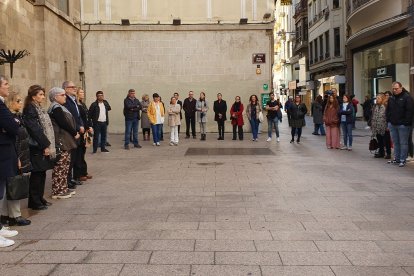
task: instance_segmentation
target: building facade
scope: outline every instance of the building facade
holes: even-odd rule
[[[38,0],[34,1],[24,0],[9,1],[0,0],[0,49],[21,51],[26,50],[31,54],[13,63],[13,78],[10,82],[13,89],[25,94],[29,86],[33,84],[39,84],[49,89],[54,86],[60,86],[65,79],[72,79],[76,82],[80,79],[79,70],[81,62],[79,22],[75,21],[80,18],[80,1],[68,1],[56,0],[52,1]],[[10,77],[10,63],[0,64],[0,73]]]
[[[97,90],[104,90],[107,100],[112,104],[110,131],[117,133],[124,132],[123,101],[129,88],[135,88],[139,96],[159,92],[167,106],[173,92],[179,92],[183,100],[192,89],[197,97],[201,91],[205,91],[211,104],[216,98],[216,94],[220,92],[230,105],[238,94],[246,104],[251,94],[264,95],[273,89],[272,73],[273,57],[273,42],[274,0],[176,0],[172,1],[156,0],[130,0],[126,1],[102,0],[20,0],[12,1],[0,0],[0,9],[2,13],[0,20],[0,49],[28,50],[30,55],[14,63],[13,88],[26,93],[28,86],[38,83],[49,89],[53,86],[60,86],[64,80],[69,79],[86,89],[88,104],[93,101]],[[208,115],[209,131],[216,131],[212,109]],[[0,66],[0,73],[9,75],[7,63]]]
[[[412,92],[414,88],[413,80],[414,76],[414,11],[413,9],[414,1],[410,0],[382,1],[372,1],[366,0],[362,1],[348,0],[346,17],[347,21],[347,75],[348,85],[347,89],[349,93],[354,93],[357,97],[362,99],[366,96],[375,97],[377,93],[391,90],[391,85],[393,81],[400,81],[407,90]]]
[[[338,89],[340,95],[345,94],[345,72],[346,68],[345,61],[345,25],[345,12],[344,1],[334,0],[308,0],[309,52],[309,67],[311,78],[314,82],[314,86],[315,90],[314,97],[318,95],[323,95],[324,91],[328,90],[334,87]]]

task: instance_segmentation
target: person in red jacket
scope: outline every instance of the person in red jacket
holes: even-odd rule
[[[237,140],[236,133],[236,129],[238,133],[239,140],[243,140],[243,127],[244,123],[243,118],[243,113],[244,109],[240,96],[235,96],[235,101],[230,110],[230,113],[231,123],[233,127],[233,139],[231,140]]]

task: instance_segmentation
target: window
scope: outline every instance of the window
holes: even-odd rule
[[[333,0],[333,7],[334,9],[339,8],[340,2],[339,0]]]
[[[69,4],[68,0],[59,0],[58,3],[58,9],[68,15],[69,15]]]
[[[329,58],[330,56],[330,46],[329,35],[329,31],[326,31],[325,34],[325,58]]]
[[[313,42],[310,42],[309,45],[309,58],[310,64],[313,64]]]
[[[314,59],[316,63],[318,60],[318,41],[316,38],[314,41]]]
[[[323,39],[323,35],[320,35],[319,38],[319,60],[323,60],[324,59],[323,46],[324,46]]]
[[[340,28],[334,28],[334,56],[337,57],[341,55],[340,46]]]

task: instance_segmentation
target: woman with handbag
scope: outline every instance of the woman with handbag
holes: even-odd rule
[[[294,102],[289,106],[288,115],[289,119],[289,123],[291,127],[291,138],[292,136],[290,143],[294,143],[294,139],[296,133],[297,135],[297,142],[299,145],[302,132],[302,127],[305,126],[305,116],[307,112],[307,108],[305,104],[302,101],[300,96],[296,94]]]
[[[41,105],[44,102],[45,96],[44,88],[39,85],[31,85],[28,90],[28,94],[24,101],[23,116],[24,123],[29,135],[29,141],[30,157],[32,168],[30,179],[28,207],[34,210],[45,210],[51,204],[44,199],[44,192],[46,176],[46,171],[53,168],[56,155],[55,140],[53,127],[50,118]]]
[[[21,177],[29,177],[29,173],[31,169],[29,146],[29,137],[22,120],[21,112],[23,105],[23,101],[20,95],[15,92],[11,92],[7,99],[7,106],[12,113],[14,117],[19,123],[19,129],[16,141],[16,149],[18,160],[18,167]],[[16,199],[11,199],[3,198],[2,202],[1,217],[1,224],[7,224],[10,226],[23,226],[30,225],[31,221],[23,217],[22,218],[20,207],[20,199],[27,198],[28,194],[27,196]],[[19,187],[13,187],[15,191],[18,190],[20,195],[29,189],[23,186],[29,182],[15,180],[15,183],[9,183],[7,184],[22,185]]]
[[[197,100],[196,105],[197,123],[198,121],[200,125],[200,129],[201,139],[199,140],[205,141],[206,139],[206,133],[207,113],[208,109],[209,111],[209,106],[207,100],[206,102],[206,97],[204,92],[201,92],[200,95],[199,99]]]
[[[231,140],[237,140],[236,135],[236,129],[238,133],[239,140],[243,140],[243,127],[244,123],[243,116],[244,107],[242,103],[241,104],[241,100],[240,96],[235,96],[235,101],[232,106],[230,110],[231,123],[233,127],[233,139]]]
[[[54,87],[49,92],[49,98],[51,102],[48,112],[52,122],[54,130],[56,145],[60,152],[59,157],[53,168],[52,177],[52,199],[63,199],[70,198],[76,191],[70,191],[68,187],[67,180],[70,165],[71,151],[72,150],[77,148],[77,142],[76,140],[80,138],[80,134],[76,131],[76,124],[75,120],[70,112],[64,105],[66,101],[66,97],[65,90],[58,87]]]
[[[246,112],[248,119],[249,120],[252,132],[252,141],[258,141],[258,132],[260,120],[259,119],[262,109],[256,95],[251,95],[249,99],[249,104],[247,105]]]

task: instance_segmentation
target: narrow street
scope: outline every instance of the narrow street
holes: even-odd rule
[[[403,168],[386,164],[386,160],[374,159],[368,148],[370,130],[365,130],[363,122],[358,122],[352,152],[326,149],[324,137],[310,135],[314,128],[309,119],[301,144],[290,144],[290,131],[285,120],[281,126],[281,143],[266,142],[266,133],[259,134],[259,142],[252,142],[247,132],[244,141],[231,141],[231,134],[226,134],[225,141],[216,141],[216,134],[207,133],[207,141],[181,139],[179,146],[169,146],[165,140],[160,147],[153,147],[150,142],[140,141],[142,149],[123,150],[122,136],[110,135],[110,153],[86,154],[92,178],[77,188],[77,194],[70,199],[56,201],[48,210],[29,214],[33,225],[17,228],[16,245],[0,250],[0,270],[2,275],[53,275],[317,275],[414,275],[414,161]]]

